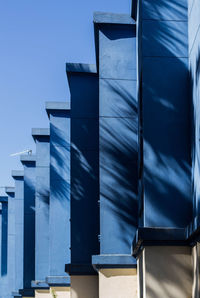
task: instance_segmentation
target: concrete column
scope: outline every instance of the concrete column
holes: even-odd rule
[[[21,297],[21,296],[18,291],[23,288],[23,256],[24,248],[23,244],[24,226],[23,227],[24,219],[24,171],[12,171],[12,176],[15,182],[15,207],[14,205],[15,211],[15,257],[14,255],[15,261],[15,290],[13,293],[13,297]]]
[[[21,155],[20,159],[24,167],[24,214],[23,212],[24,219],[24,223],[23,230],[24,228],[23,241],[24,250],[23,253],[23,287],[19,291],[22,297],[34,297],[34,291],[31,287],[31,281],[35,279],[35,167],[36,157],[33,155]]]
[[[91,261],[93,255],[99,253],[99,243],[98,239],[99,231],[99,170],[98,168],[99,162],[99,82],[96,67],[95,65],[72,63],[67,63],[66,67],[71,96],[71,181],[71,250],[71,259],[69,264],[66,264],[66,270],[71,276],[71,292],[72,297],[98,297],[98,293],[97,272],[93,269]]]
[[[137,173],[138,149],[138,108],[137,99],[136,44],[136,25],[134,20],[130,16],[126,15],[102,13],[95,13],[94,18],[96,47],[97,59],[99,67],[99,157],[100,211],[100,254],[97,256],[93,256],[93,263],[99,271],[99,295],[102,297],[125,297],[130,298],[137,297],[137,277],[135,273],[136,267],[136,261],[131,254],[131,248],[133,239],[136,232],[138,213],[137,187],[138,183]],[[127,284],[127,291],[123,285]]]
[[[46,296],[49,290],[49,286],[46,282],[46,278],[49,274],[49,205],[50,181],[49,183],[50,151],[49,137],[50,133],[48,128],[36,128],[32,130],[32,135],[35,141],[36,145],[36,178],[35,199],[36,197],[35,206],[35,266],[35,281],[32,281],[32,287],[36,289],[40,290],[40,295],[43,291]]]
[[[8,197],[6,196],[0,196],[0,202],[2,207],[1,212],[1,229],[0,233],[1,239],[1,248],[0,246],[1,252],[1,260],[0,285],[0,297],[6,297],[9,295],[8,280]]]
[[[50,121],[50,202],[49,225],[49,237],[50,241],[49,243],[50,263],[49,275],[46,279],[47,284],[48,283],[55,295],[60,295],[60,287],[63,287],[62,291],[63,298],[70,296],[69,288],[70,284],[70,279],[69,275],[65,273],[65,263],[70,261],[70,235],[69,231],[70,223],[70,117],[69,113],[70,109],[70,104],[67,102],[60,103],[52,102],[46,103],[46,108]]]
[[[8,283],[9,297],[12,297],[12,292],[16,291],[15,282],[15,188],[13,187],[6,187],[5,190],[8,196]]]
[[[192,252],[192,248],[185,246],[148,246],[150,247],[145,247],[139,259],[139,262],[142,263],[142,276],[140,276],[140,297],[154,298],[156,297],[175,298],[179,297],[182,298],[186,298],[191,297],[192,292],[193,272]]]

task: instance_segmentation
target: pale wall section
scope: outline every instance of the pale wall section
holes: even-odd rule
[[[143,252],[141,256],[143,259],[143,294],[139,297],[152,298],[158,297],[167,298],[186,298],[191,297],[192,291],[193,275],[192,248],[188,247],[177,247],[168,246],[163,247],[146,247]]]
[[[52,298],[52,295],[50,294],[50,290],[35,290],[35,298]]]
[[[51,287],[50,290],[51,296],[49,297],[56,298],[70,298],[70,287]]]
[[[103,269],[99,270],[99,298],[137,298],[137,278],[136,269]]]
[[[71,276],[71,298],[97,298],[99,297],[98,292],[98,276]]]
[[[199,298],[200,288],[199,278],[200,262],[200,245],[198,242],[197,245],[193,247],[192,251],[193,259],[193,287],[192,298]]]

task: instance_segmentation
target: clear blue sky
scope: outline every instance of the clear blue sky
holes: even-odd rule
[[[48,127],[48,119],[44,107],[45,101],[61,101],[66,100],[70,97],[65,71],[65,62],[74,62],[95,63],[93,24],[93,12],[98,11],[122,13],[130,13],[131,9],[131,0],[13,0],[0,0],[0,108],[0,186],[5,186],[13,185],[13,180],[11,177],[11,170],[22,168],[18,157],[10,157],[10,154],[24,150],[29,148],[35,150],[35,145],[31,136],[31,127]]]

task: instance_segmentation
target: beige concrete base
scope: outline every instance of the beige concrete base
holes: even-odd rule
[[[70,287],[50,287],[50,289],[48,290],[35,290],[35,298],[70,298]]]
[[[71,298],[98,298],[98,276],[71,276]]]
[[[200,245],[198,242],[197,245],[192,249],[193,261],[193,287],[192,298],[199,298],[200,296],[200,280],[199,282],[200,274]]]
[[[138,274],[140,287],[139,294],[139,298],[183,298],[187,298],[192,297],[193,270],[192,257],[192,249],[189,247],[174,246],[170,246],[166,247],[161,246],[159,247],[146,247],[139,258],[138,265]]]
[[[52,298],[52,295],[50,294],[50,290],[41,290],[37,289],[39,290],[35,290],[35,298]]]
[[[137,298],[137,276],[136,269],[100,269],[99,272],[99,298]]]
[[[52,298],[70,298],[70,287],[50,287],[50,293]]]

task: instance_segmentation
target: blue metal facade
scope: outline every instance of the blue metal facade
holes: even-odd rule
[[[49,275],[46,280],[49,285],[69,285],[70,281],[69,277],[65,272],[65,263],[70,261],[70,235],[69,231],[70,223],[70,137],[71,133],[70,124],[70,103],[62,103],[50,102],[46,104],[46,108],[50,121],[50,196],[49,231],[50,239],[49,243],[50,263],[50,268]]]
[[[31,289],[31,281],[35,279],[35,165],[36,159],[34,155],[22,155],[20,159],[24,167],[24,202],[23,215],[24,219],[23,228],[23,288],[19,289],[22,296],[26,296],[30,295],[35,292]]]
[[[7,230],[8,236],[8,245],[7,262],[7,266],[8,286],[8,297],[10,298],[12,293],[16,290],[15,283],[15,236],[16,238],[15,229],[15,188],[13,187],[7,187],[5,190],[8,196],[8,232]]]
[[[49,274],[49,205],[50,183],[49,173],[50,171],[50,143],[49,141],[50,133],[49,129],[36,129],[32,129],[32,135],[35,141],[36,145],[36,168],[35,173],[36,177],[35,192],[35,281],[32,282],[32,286],[36,288],[43,288],[48,286],[45,282],[46,278]]]
[[[199,184],[200,168],[199,164],[200,156],[199,143],[200,135],[199,107],[200,85],[199,81],[200,69],[200,5],[198,0],[133,0],[132,16],[122,14],[102,13],[94,13],[94,25],[96,56],[96,65],[76,63],[66,63],[66,70],[71,96],[70,102],[46,102],[46,109],[50,124],[50,129],[33,129],[32,134],[36,143],[36,155],[26,155],[21,158],[24,168],[24,173],[15,170],[12,175],[15,181],[15,196],[8,190],[8,198],[0,199],[3,205],[0,213],[1,251],[1,260],[0,297],[5,298],[13,292],[31,296],[35,288],[48,288],[52,286],[70,286],[70,275],[83,275],[98,274],[93,268],[135,268],[137,255],[145,245],[182,245],[193,246],[199,239],[200,188]]]
[[[92,255],[99,253],[99,242],[98,238],[99,232],[99,177],[98,173],[99,155],[99,113],[98,96],[99,92],[98,83],[98,77],[95,65],[79,64],[73,64],[67,63],[66,67],[71,96],[71,109],[70,113],[71,123],[71,153],[70,168],[71,186],[70,205],[71,211],[70,215],[71,221],[71,227],[70,231],[71,237],[71,262],[65,267],[70,274],[95,274],[92,265]]]

